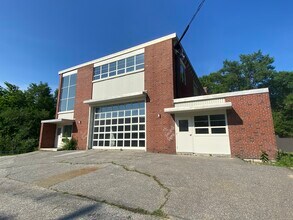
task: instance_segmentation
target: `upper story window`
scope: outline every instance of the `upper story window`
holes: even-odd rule
[[[180,78],[182,83],[186,85],[186,67],[183,61],[180,59]]]
[[[62,81],[61,92],[59,108],[59,112],[65,111],[69,111],[74,109],[75,98],[76,88],[76,81],[77,73],[65,76],[62,77]]]
[[[93,80],[96,80],[103,79],[111,77],[122,74],[133,72],[144,68],[144,53],[143,53],[141,54],[140,54],[123,59],[99,66],[95,67],[94,69],[94,73]]]

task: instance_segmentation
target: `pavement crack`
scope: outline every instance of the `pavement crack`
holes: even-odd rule
[[[131,172],[135,172],[153,179],[158,185],[166,191],[166,193],[164,195],[165,200],[164,201],[159,207],[158,209],[152,212],[157,214],[154,214],[162,217],[167,217],[167,216],[162,210],[162,209],[166,204],[169,199],[170,194],[171,190],[171,189],[166,186],[159,180],[157,176],[153,175],[150,174],[139,170],[130,168],[125,165],[116,163],[117,162],[112,161],[111,163],[114,165],[120,166],[121,167],[125,170]]]

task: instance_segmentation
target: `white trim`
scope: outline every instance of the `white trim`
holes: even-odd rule
[[[164,36],[165,37],[158,38],[154,40],[138,45],[121,51],[116,53],[111,54],[97,59],[84,63],[62,70],[58,72],[59,75],[82,67],[88,65],[104,61],[115,57],[120,56],[124,54],[132,52],[146,47],[163,41],[174,38],[176,37],[176,33],[172,33],[172,34]]]
[[[214,99],[230,97],[235,96],[240,96],[247,95],[264,93],[268,93],[269,92],[268,88],[264,88],[260,89],[256,89],[233,92],[223,93],[209,95],[205,95],[193,97],[183,98],[174,99],[174,103],[190,102],[195,101],[207,100]]]
[[[62,111],[57,113],[58,115],[61,114],[74,113],[74,110],[70,110],[68,111]]]
[[[108,99],[99,99],[95,100],[91,99],[92,100],[87,100],[83,101],[84,104],[95,105],[100,105],[104,104],[108,102],[113,102],[117,101],[121,102],[123,100],[135,99],[144,98],[146,96],[147,92],[146,90],[144,91],[138,92],[125,94],[120,96],[112,97]]]
[[[164,112],[169,113],[174,113],[187,112],[191,112],[205,110],[210,110],[227,109],[232,108],[232,103],[230,102],[226,102],[226,103],[208,104],[204,105],[200,105],[192,107],[178,107],[166,108],[165,107]]]
[[[72,70],[74,71],[67,72],[63,74],[63,77],[74,74],[77,74],[77,70]]]
[[[58,119],[54,119],[46,120],[42,120],[41,123],[49,123],[53,124],[68,123],[72,123],[76,120],[74,119],[65,119],[62,118]]]

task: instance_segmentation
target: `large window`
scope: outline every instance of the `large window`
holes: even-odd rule
[[[74,108],[75,97],[76,89],[76,78],[77,74],[70,74],[72,75],[64,76],[62,79],[61,94],[60,99],[59,110],[60,112],[65,111],[73,110]]]
[[[131,103],[108,106],[99,107],[95,109],[94,117],[93,134],[93,141],[92,143],[93,147],[145,147],[145,102],[134,102],[136,103]]]
[[[219,114],[215,115],[209,115],[195,116],[194,118],[195,134],[226,134],[226,119],[225,114]]]
[[[129,73],[134,71],[139,70],[144,68],[144,53],[140,54],[116,61],[110,63],[95,67],[94,70],[94,74],[93,79],[96,80],[103,79],[111,77],[122,74]]]

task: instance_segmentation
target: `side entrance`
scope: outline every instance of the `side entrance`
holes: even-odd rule
[[[179,114],[175,114],[176,126],[176,151],[182,153],[214,154],[225,155],[230,155],[231,153],[230,148],[228,128],[226,112],[225,110],[221,111],[214,111],[198,113]]]

